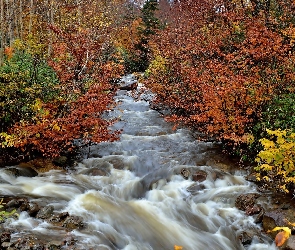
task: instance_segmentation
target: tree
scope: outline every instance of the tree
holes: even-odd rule
[[[264,14],[253,16],[251,10],[252,6],[240,6],[224,9],[222,2],[198,1],[191,1],[187,0],[174,5],[170,17],[173,21],[168,24],[166,29],[160,31],[150,42],[154,59],[146,72],[148,77],[144,83],[155,93],[154,106],[159,106],[168,110],[169,114],[166,119],[175,123],[186,125],[203,133],[209,137],[218,139],[234,145],[248,142],[252,139],[253,125],[260,121],[262,110],[274,96],[289,92],[294,90],[294,80],[290,70],[294,69],[293,46],[290,46],[290,39],[282,33],[286,30],[280,27],[275,19],[267,18]]]
[[[1,148],[11,147],[18,148],[29,154],[36,152],[46,156],[53,157],[75,148],[75,140],[79,139],[86,143],[118,139],[118,131],[111,131],[109,127],[114,121],[102,118],[104,112],[112,108],[114,104],[115,87],[110,83],[120,76],[123,69],[114,44],[114,39],[119,28],[120,20],[115,14],[120,8],[123,1],[87,1],[82,3],[78,1],[39,1],[34,2],[22,12],[29,13],[28,18],[21,18],[28,25],[23,40],[15,39],[6,54],[5,60],[0,77],[1,103],[5,109],[0,118],[3,125],[0,135]],[[52,6],[56,4],[55,12],[47,10],[46,6]],[[52,70],[55,74],[44,76],[44,72]],[[15,77],[14,66],[19,73],[19,77]],[[10,103],[12,99],[16,100],[12,106]],[[22,112],[18,112],[21,106]]]

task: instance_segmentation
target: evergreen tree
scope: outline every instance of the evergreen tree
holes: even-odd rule
[[[146,1],[141,10],[141,14],[142,24],[138,29],[138,33],[140,37],[140,41],[135,46],[135,47],[138,51],[138,55],[134,60],[135,70],[138,71],[144,71],[147,69],[149,62],[148,56],[149,52],[148,44],[150,37],[150,36],[155,34],[156,30],[160,28],[160,21],[156,16],[156,11],[158,10],[158,6],[159,4],[157,0],[150,0]]]

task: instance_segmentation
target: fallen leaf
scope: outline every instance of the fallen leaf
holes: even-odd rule
[[[276,227],[273,229],[268,231],[268,232],[273,231],[284,230],[280,232],[276,235],[275,240],[276,246],[282,246],[289,237],[290,237],[291,233],[291,229],[287,227]]]
[[[285,231],[281,231],[283,232],[280,232],[276,235],[275,240],[276,246],[282,246],[289,237],[288,233]]]

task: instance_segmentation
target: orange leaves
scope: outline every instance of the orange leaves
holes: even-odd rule
[[[212,13],[211,1],[205,3],[196,1],[195,4],[183,2],[175,7],[170,17],[172,19],[167,28],[161,31],[150,44],[154,53],[153,58],[155,62],[159,58],[165,58],[165,74],[160,71],[157,63],[152,63],[148,69],[149,76],[144,83],[155,93],[154,103],[161,106],[170,111],[168,121],[184,124],[216,138],[228,140],[234,143],[243,143],[247,142],[245,134],[250,133],[251,126],[260,119],[261,108],[281,89],[295,84],[290,78],[291,74],[289,69],[294,68],[295,61],[289,60],[289,45],[284,43],[283,36],[279,30],[271,29],[267,26],[262,16],[253,17],[249,18],[246,10],[242,8],[237,10],[226,10],[226,14],[220,13]]]
[[[270,63],[274,58],[284,56],[284,53],[288,50],[288,46],[283,43],[283,38],[279,32],[271,31],[273,30],[268,29],[262,21],[254,20],[250,20],[248,24],[246,32],[246,38],[243,44],[242,43],[243,47],[241,47],[243,54],[245,54],[257,63]]]
[[[286,233],[286,231],[281,231],[283,232],[280,232],[276,235],[275,240],[276,245],[278,246],[282,246],[289,237],[289,235],[290,234]]]
[[[273,231],[283,230],[277,234],[275,238],[275,242],[277,246],[282,246],[289,237],[290,237],[291,233],[291,229],[287,227],[276,227],[273,229],[268,231],[270,232]]]
[[[61,152],[74,150],[73,139],[82,139],[86,141],[100,142],[103,141],[112,141],[118,138],[118,132],[112,132],[108,129],[112,122],[104,120],[100,117],[105,110],[107,110],[109,105],[113,103],[113,94],[105,93],[105,88],[97,86],[91,88],[86,94],[81,96],[74,102],[63,104],[63,102],[59,103],[59,105],[44,105],[46,109],[50,109],[50,112],[45,119],[42,116],[38,117],[38,121],[34,123],[24,123],[16,125],[9,131],[19,139],[15,141],[14,146],[26,150],[36,150],[45,156],[52,157],[58,156]]]
[[[37,151],[45,156],[52,157],[58,156],[61,152],[72,151],[75,147],[74,140],[79,139],[90,142],[112,141],[118,139],[118,132],[109,130],[112,121],[108,121],[101,118],[102,114],[108,109],[110,105],[114,105],[113,97],[115,93],[115,89],[110,84],[111,80],[120,76],[123,71],[122,65],[116,62],[112,46],[109,40],[109,33],[97,27],[87,29],[83,27],[61,27],[52,25],[51,48],[51,56],[48,60],[50,65],[56,73],[59,81],[54,86],[56,97],[45,101],[41,95],[30,107],[34,113],[34,118],[21,124],[15,124],[9,132],[17,138],[13,146],[21,149],[27,152]],[[98,33],[101,38],[97,37]]]
[[[4,53],[7,57],[8,61],[9,60],[12,58],[13,54],[13,47],[6,47],[5,46]]]
[[[116,42],[118,47],[121,47],[125,49],[129,52],[135,50],[135,44],[139,43],[140,42],[140,38],[138,32],[138,28],[142,25],[142,21],[141,18],[137,18],[129,23],[125,26],[121,27],[116,38]]]

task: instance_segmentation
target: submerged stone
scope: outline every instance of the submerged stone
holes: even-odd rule
[[[82,218],[78,216],[68,216],[64,222],[62,226],[68,229],[69,230],[71,230],[80,229],[84,227],[84,224]]]
[[[196,171],[196,172],[192,174],[192,180],[197,182],[201,182],[205,181],[207,177],[207,173],[206,172],[202,170],[200,170]]]
[[[45,207],[44,207],[37,213],[36,218],[41,219],[48,219],[52,216],[54,209],[54,207],[50,205]]]

